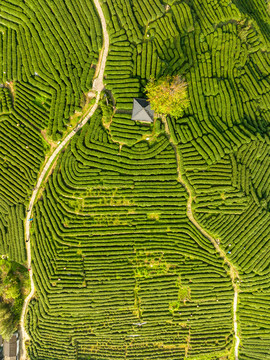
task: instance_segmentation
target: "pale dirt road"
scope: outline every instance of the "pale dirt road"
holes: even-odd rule
[[[238,335],[239,331],[238,330],[237,316],[238,296],[238,287],[236,283],[237,279],[240,280],[240,278],[237,270],[227,257],[224,251],[220,247],[217,239],[215,239],[208,234],[199,224],[194,217],[192,211],[192,202],[193,200],[191,192],[189,188],[185,183],[181,177],[182,181],[180,181],[186,189],[189,195],[187,206],[187,214],[190,220],[198,229],[204,236],[210,240],[216,249],[220,256],[224,261],[230,268],[230,275],[232,283],[234,289],[233,312],[234,333],[235,339],[235,345],[234,352],[235,360],[238,360],[238,355],[239,349],[240,339]]]
[[[40,174],[35,188],[32,194],[25,223],[25,239],[29,241],[26,242],[27,258],[27,262],[31,285],[31,289],[29,294],[25,300],[23,305],[20,323],[21,343],[21,349],[20,360],[27,360],[27,354],[25,345],[25,341],[30,339],[30,338],[26,331],[24,326],[26,313],[28,305],[34,294],[35,290],[33,278],[33,272],[31,266],[31,250],[30,227],[30,220],[33,215],[32,212],[37,195],[47,172],[61,150],[67,145],[70,140],[88,121],[97,109],[101,91],[103,90],[104,86],[103,81],[105,68],[109,47],[109,36],[107,30],[105,18],[102,9],[98,0],[94,0],[95,5],[99,15],[103,31],[103,45],[98,64],[99,72],[93,82],[93,86],[91,90],[96,92],[96,100],[93,106],[85,116],[80,123],[78,123],[74,129],[67,135],[55,150],[46,163]]]
[[[165,129],[169,137],[170,142],[175,152],[177,164],[178,181],[183,185],[188,195],[187,208],[187,215],[190,220],[196,227],[205,237],[211,241],[219,255],[230,268],[230,275],[232,283],[234,289],[233,312],[233,317],[234,331],[235,341],[234,354],[235,360],[239,360],[238,356],[240,340],[237,319],[238,297],[239,288],[238,288],[237,281],[240,281],[239,273],[235,267],[227,257],[225,252],[220,248],[219,243],[219,239],[214,239],[208,232],[204,230],[193,216],[192,207],[193,197],[191,187],[189,183],[183,178],[180,166],[181,159],[179,153],[175,144],[171,140],[169,129],[165,119]]]
[[[236,360],[240,359],[238,357],[239,349],[240,339],[238,335],[239,331],[238,330],[237,315],[238,297],[238,290],[236,286],[234,289],[235,290],[234,295],[234,303],[233,308],[234,320],[234,324],[235,342],[235,347],[234,351],[235,355],[235,360]]]

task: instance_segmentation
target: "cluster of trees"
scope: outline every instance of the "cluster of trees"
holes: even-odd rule
[[[21,265],[17,263],[6,260],[0,260],[0,334],[4,339],[9,340],[9,339],[17,328],[21,313],[24,298],[27,294],[28,290],[29,282],[27,269]]]
[[[145,88],[146,95],[150,103],[152,108],[157,116],[165,116],[170,115],[177,118],[182,116],[185,110],[189,105],[189,100],[187,90],[187,83],[178,75],[172,76],[174,77],[168,76],[159,78],[158,80],[150,79]]]

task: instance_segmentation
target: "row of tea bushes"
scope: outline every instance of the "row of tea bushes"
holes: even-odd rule
[[[16,1],[16,7],[13,2],[6,0],[1,7],[1,18],[0,25],[2,30],[0,40],[1,55],[0,60],[0,81],[4,83],[8,81],[16,81],[28,83],[30,87],[44,89],[51,97],[51,105],[47,112],[49,113],[48,132],[56,138],[61,135],[65,125],[75,110],[81,108],[82,95],[91,89],[91,81],[95,71],[92,65],[97,62],[99,51],[102,45],[102,29],[93,3],[85,4],[79,0],[75,2],[67,1],[63,7],[56,3],[48,3],[44,0],[40,2],[33,0],[26,2]]]

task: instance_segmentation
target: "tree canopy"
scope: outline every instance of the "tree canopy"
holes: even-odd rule
[[[187,83],[177,75],[172,77],[170,76],[162,77],[157,80],[151,78],[147,85],[146,84],[145,90],[148,100],[150,101],[151,107],[157,115],[170,115],[174,117],[181,117],[185,109],[189,106],[189,102],[187,90]]]
[[[17,263],[6,260],[0,260],[0,334],[4,339],[8,340],[12,335],[16,329],[20,318],[24,297],[28,294],[29,280],[27,269],[23,266]]]

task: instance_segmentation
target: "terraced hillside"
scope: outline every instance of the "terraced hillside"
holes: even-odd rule
[[[91,87],[91,80],[95,70],[92,66],[97,61],[98,51],[101,46],[101,27],[94,7],[91,1],[84,3],[67,1],[59,3],[31,0],[26,2],[19,0],[1,1],[0,14],[0,169],[0,253],[18,262],[24,263],[26,259],[24,246],[23,223],[29,198],[36,182],[38,173],[45,159],[45,154],[49,151],[48,140],[50,144],[55,140],[59,140],[67,128],[70,116],[74,114],[75,110],[79,111],[85,102],[84,92],[88,92]]]
[[[264,1],[243,1],[202,2],[196,1],[172,1],[165,7],[157,1],[146,2],[106,1],[104,7],[109,23],[114,52],[118,52],[121,78],[114,84],[115,75],[109,61],[107,68],[107,82],[120,109],[129,109],[131,96],[139,96],[144,84],[151,75],[158,77],[162,74],[180,74],[185,77],[189,85],[190,106],[181,119],[167,119],[171,141],[175,147],[181,174],[185,183],[192,191],[192,209],[195,219],[204,230],[215,239],[230,261],[238,270],[241,280],[239,309],[238,314],[241,339],[239,359],[265,359],[270,357],[269,315],[267,310],[269,306],[269,199],[269,185],[270,178],[269,149],[269,13]],[[122,135],[120,122],[116,116],[112,121],[111,134],[116,138]],[[128,84],[133,90],[135,81],[140,84],[137,91],[127,92]],[[128,135],[135,136],[135,127],[130,123]],[[127,57],[120,63],[124,48]],[[112,65],[115,55],[111,53]],[[144,11],[139,11],[143,5]]]
[[[226,356],[230,351],[233,339],[231,305],[233,294],[231,281],[213,247],[188,220],[186,213],[186,195],[182,186],[176,181],[177,175],[174,152],[165,135],[160,135],[151,146],[146,142],[141,142],[131,147],[123,147],[120,153],[118,144],[113,143],[101,123],[101,114],[97,113],[88,126],[75,138],[59,160],[42,198],[36,205],[33,241],[33,271],[38,294],[38,301],[32,301],[29,312],[28,327],[31,337],[30,356],[34,359],[52,358],[62,359],[69,354],[69,358],[88,359],[90,354],[96,359],[134,357],[149,359],[185,358],[185,354],[194,355],[208,353]]]
[[[104,80],[106,90],[94,115],[61,153],[34,207],[31,234],[32,267],[36,292],[28,308],[26,327],[31,339],[28,349],[29,358],[35,360],[75,359],[82,360],[136,359],[253,360],[270,359],[269,274],[269,203],[270,199],[269,78],[269,4],[263,0],[147,0],[100,0],[111,40]],[[0,7],[0,39],[2,88],[0,94],[0,149],[1,167],[0,178],[0,252],[22,262],[26,261],[23,240],[23,223],[27,202],[46,154],[76,121],[77,113],[86,103],[102,42],[102,30],[93,1],[3,0]],[[144,124],[131,120],[133,97],[144,97],[144,88],[150,77],[180,74],[187,81],[190,105],[181,118],[156,118],[153,124]]]

